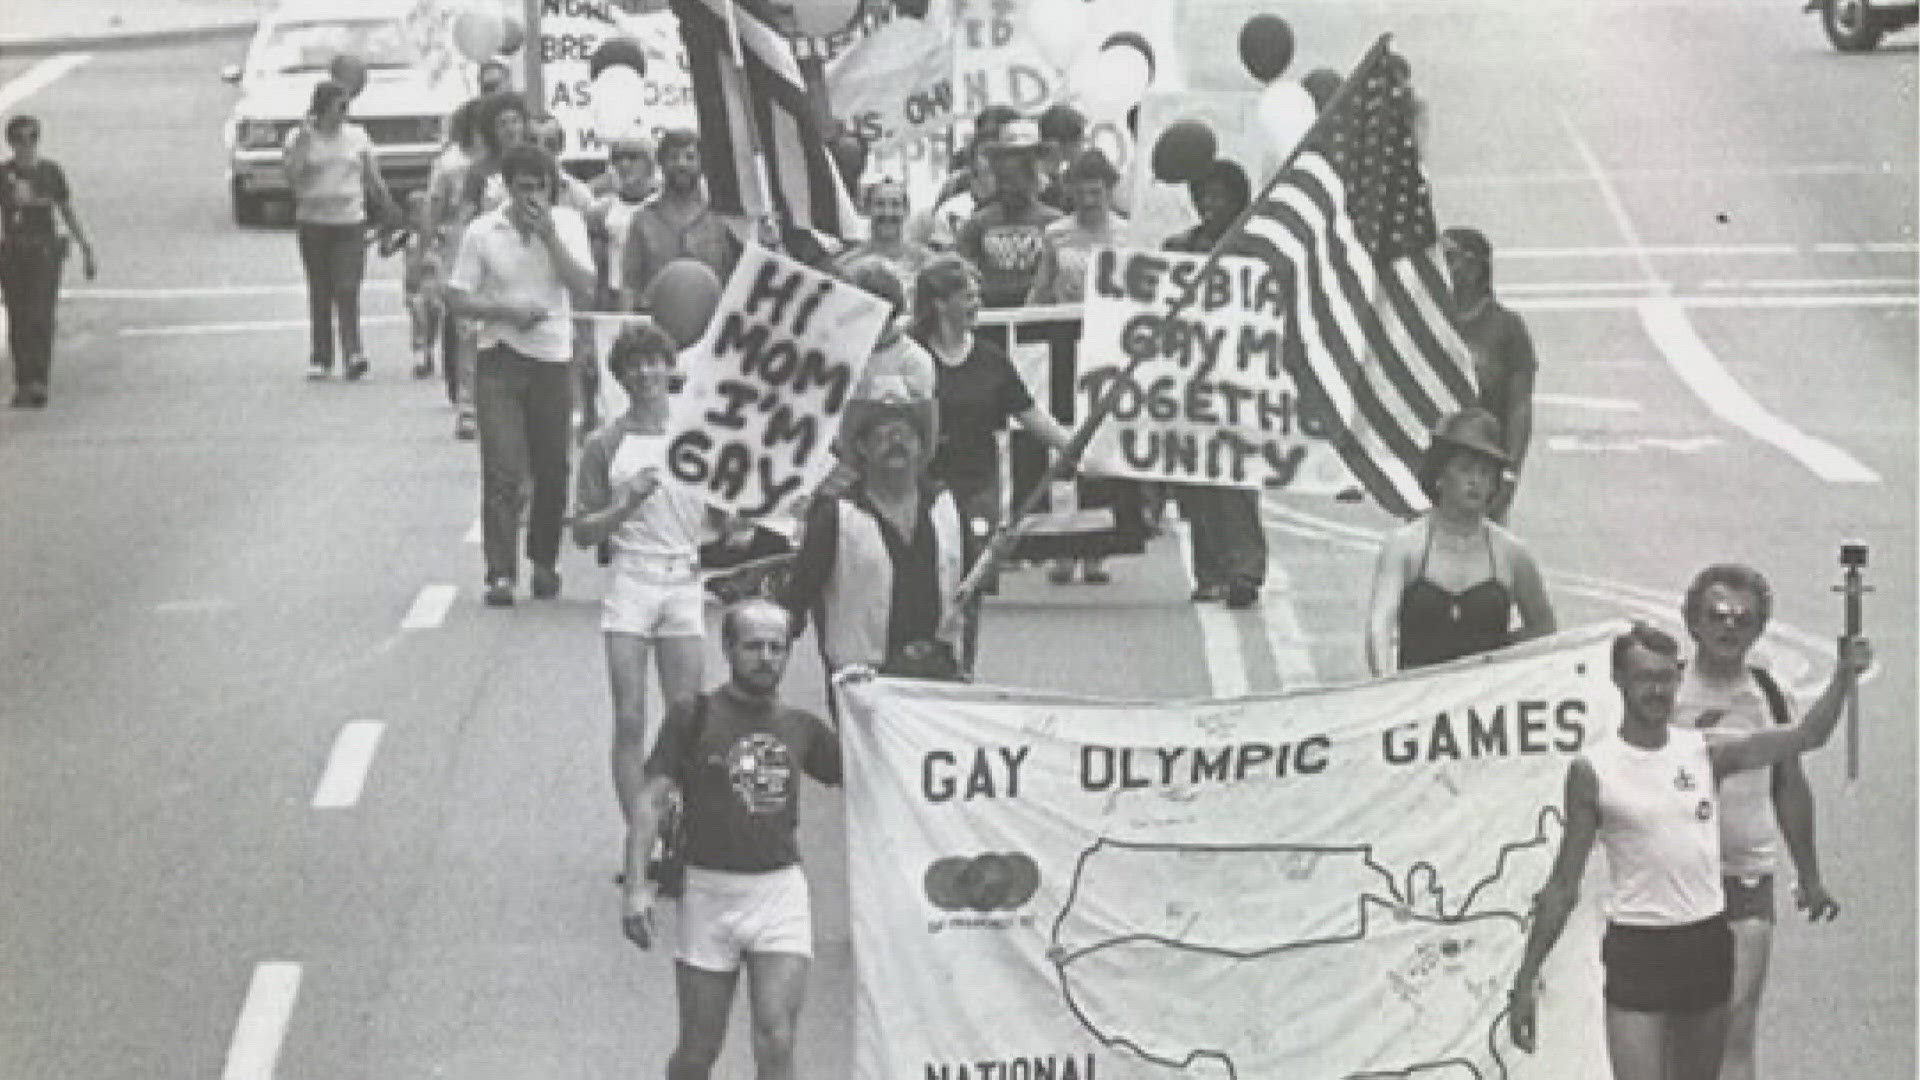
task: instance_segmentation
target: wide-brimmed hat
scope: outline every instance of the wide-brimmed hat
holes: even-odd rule
[[[873,428],[885,422],[904,421],[910,424],[920,439],[922,450],[921,467],[930,462],[935,450],[933,442],[935,404],[931,401],[907,402],[856,400],[848,403],[841,427],[839,442],[841,455],[855,466],[864,465],[863,441]]]
[[[1503,469],[1510,465],[1511,461],[1501,441],[1502,431],[1500,421],[1490,412],[1480,407],[1472,407],[1445,416],[1435,425],[1418,473],[1421,488],[1432,498],[1438,476],[1447,461],[1462,449],[1490,458]]]
[[[985,145],[984,150],[991,157],[1012,153],[1038,154],[1042,147],[1042,140],[1038,124],[1030,119],[1018,119],[1007,122],[999,131],[997,139]]]

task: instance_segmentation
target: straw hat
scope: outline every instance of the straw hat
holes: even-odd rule
[[[867,435],[876,427],[883,423],[903,420],[911,425],[921,443],[921,459],[918,465],[923,469],[931,460],[936,449],[933,444],[934,406],[932,401],[902,402],[856,400],[848,403],[840,432],[840,448],[848,462],[857,466],[864,465],[864,442]]]

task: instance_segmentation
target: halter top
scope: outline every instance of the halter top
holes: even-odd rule
[[[1436,664],[1502,647],[1510,643],[1511,594],[1506,584],[1498,579],[1489,531],[1487,538],[1489,577],[1457,593],[1444,589],[1425,576],[1432,537],[1432,525],[1429,521],[1419,572],[1402,590],[1398,612],[1400,670]]]

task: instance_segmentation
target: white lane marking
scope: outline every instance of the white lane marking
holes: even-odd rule
[[[1644,280],[1627,281],[1561,282],[1527,282],[1502,284],[1497,291],[1503,295],[1525,295],[1591,292],[1595,293],[1618,292],[1643,293],[1651,287],[1649,282]],[[1663,281],[1654,283],[1661,288],[1672,289],[1671,283]]]
[[[227,1055],[221,1080],[272,1080],[301,981],[302,967],[297,962],[263,962],[254,969]]]
[[[1199,603],[1192,605],[1201,634],[1201,641],[1212,697],[1221,698],[1243,696],[1249,691],[1245,657],[1235,618],[1217,603]],[[1180,549],[1180,564],[1191,588],[1195,583],[1191,573],[1192,557],[1189,525],[1183,520],[1171,524]]]
[[[483,543],[483,525],[481,519],[475,519],[463,538],[463,543],[470,545],[477,545]]]
[[[1671,292],[1671,285],[1660,281],[1647,251],[1645,241],[1636,228],[1626,210],[1624,202],[1611,179],[1602,167],[1596,154],[1564,111],[1558,111],[1558,118],[1587,170],[1619,232],[1630,250],[1630,257],[1640,266],[1644,279],[1658,292]]]
[[[1790,242],[1761,242],[1714,244],[1648,244],[1639,249],[1644,254],[1655,257],[1774,257],[1810,254],[1843,255],[1881,254],[1908,254],[1920,251],[1920,241],[1891,241],[1794,243]],[[1632,258],[1635,250],[1623,245],[1609,245],[1508,247],[1495,250],[1494,259],[1519,261],[1584,259],[1597,260]]]
[[[219,598],[197,598],[163,601],[155,604],[153,610],[158,614],[202,614],[221,613],[232,610],[237,606],[232,601]]]
[[[1680,308],[1688,310],[1777,310],[1843,308],[1910,308],[1920,305],[1920,298],[1913,295],[1879,295],[1860,293],[1848,295],[1736,295],[1662,298]],[[1625,296],[1515,298],[1505,306],[1518,311],[1570,312],[1585,311],[1633,311],[1646,302],[1646,298]]]
[[[255,332],[277,330],[306,329],[309,324],[306,318],[197,323],[160,326],[126,327],[118,331],[122,337],[172,337]],[[361,320],[363,326],[398,324],[409,321],[407,316],[363,316]]]
[[[1912,253],[1920,251],[1920,242],[1910,241],[1869,241],[1865,242],[1817,243],[1811,246],[1815,252],[1824,254],[1835,253],[1851,254]]]
[[[46,58],[0,88],[0,111],[7,110],[91,60],[91,53],[68,53]]]
[[[1614,170],[1615,175],[1631,180],[1667,179],[1685,181],[1707,176],[1736,177],[1790,177],[1911,176],[1912,169],[1896,170],[1890,162],[1809,162],[1794,164],[1748,164],[1622,167]],[[1437,184],[1462,187],[1541,186],[1569,185],[1587,181],[1591,178],[1579,170],[1562,169],[1511,173],[1435,173],[1431,179]]]
[[[1853,278],[1797,279],[1712,279],[1701,282],[1701,288],[1730,290],[1739,289],[1792,291],[1797,290],[1811,291],[1859,289],[1898,290],[1912,292],[1920,289],[1920,279],[1909,277],[1857,277]]]
[[[1800,431],[1762,407],[1732,376],[1702,340],[1682,308],[1668,300],[1656,299],[1643,302],[1639,309],[1643,325],[1675,373],[1705,406],[1722,420],[1789,454],[1824,480],[1834,483],[1880,483],[1878,474],[1836,446]]]
[[[385,723],[361,719],[344,725],[336,738],[311,803],[314,809],[348,808],[354,806],[361,796],[367,774],[384,731]]]
[[[1607,398],[1540,392],[1534,395],[1535,404],[1608,412],[1639,412],[1643,410],[1641,403],[1627,399]]]
[[[62,290],[62,299],[95,300],[157,300],[288,295],[304,296],[307,288],[301,283],[282,284],[243,284],[159,287],[83,287]],[[400,284],[399,278],[364,278],[363,285]]]
[[[1662,450],[1684,454],[1697,454],[1707,449],[1721,445],[1724,441],[1714,436],[1665,437],[1661,436],[1593,437],[1578,435],[1549,435],[1545,442],[1550,450],[1561,452],[1637,453],[1643,450]]]
[[[401,623],[401,630],[435,629],[442,625],[457,594],[457,586],[450,584],[433,584],[422,587]]]
[[[1260,610],[1270,652],[1274,659],[1282,690],[1305,689],[1320,686],[1320,677],[1293,598],[1293,582],[1276,553],[1270,548],[1266,582],[1262,594]]]

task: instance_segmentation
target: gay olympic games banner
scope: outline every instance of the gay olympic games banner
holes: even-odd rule
[[[1544,969],[1536,1055],[1517,1052],[1506,1035],[1505,1000],[1522,953],[1531,899],[1547,878],[1562,830],[1563,783],[1572,754],[1616,732],[1621,711],[1609,675],[1608,641],[1621,627],[1600,624],[1448,666],[1338,689],[1175,704],[1099,700],[975,685],[880,679],[844,683],[850,917],[857,977],[856,1080],[1001,1080],[1012,1077],[1088,1080],[1410,1077],[1492,1080],[1607,1080],[1598,949],[1604,859],[1591,859],[1581,902]]]
[[[1075,389],[1085,410],[1114,392],[1112,410],[1089,444],[1088,467],[1104,474],[1170,482],[1245,487],[1281,487],[1324,495],[1352,483],[1331,442],[1318,403],[1302,398],[1287,364],[1289,282],[1279,270],[1253,258],[1223,258],[1202,278],[1203,255],[1123,249],[1099,249],[1090,269]],[[1200,282],[1192,300],[1173,314],[1173,305],[1196,279]],[[1130,375],[1127,370],[1132,357],[1144,361]]]
[[[887,318],[887,304],[868,293],[774,251],[749,244],[729,279],[703,338],[680,355],[686,382],[674,399],[668,423],[667,468],[680,480],[707,486],[711,505],[755,518],[791,517],[795,502],[815,488],[833,466],[832,444],[848,399]]]

